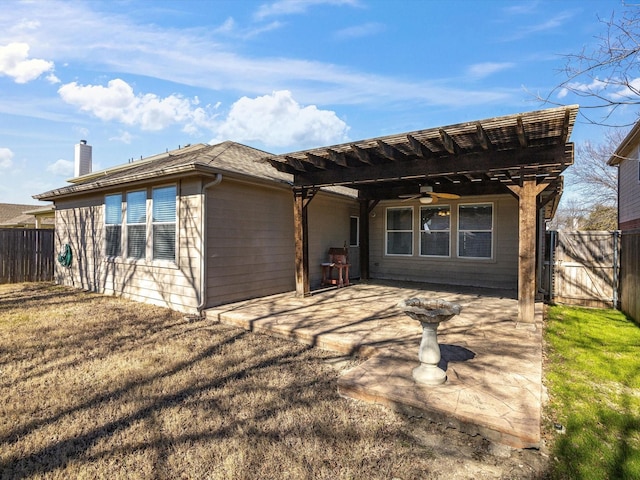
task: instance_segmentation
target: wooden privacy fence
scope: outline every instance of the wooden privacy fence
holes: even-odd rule
[[[54,250],[54,229],[17,229],[1,228],[0,233],[0,284],[39,281],[53,281],[55,255]]]
[[[631,233],[623,232],[621,238],[621,256],[620,279],[620,307],[622,311],[631,317],[637,322],[640,322],[640,232],[635,232]]]
[[[619,303],[618,292],[618,278],[620,266],[620,251],[619,232],[599,231],[582,231],[560,232],[552,231],[547,233],[547,239],[545,251],[545,277],[541,280],[549,301],[563,304],[605,308],[617,308]]]

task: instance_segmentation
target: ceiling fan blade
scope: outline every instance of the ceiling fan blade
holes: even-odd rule
[[[401,201],[405,202],[408,201],[418,198],[422,197],[421,196],[420,194],[416,195],[402,195],[398,197],[403,199]]]
[[[430,192],[429,195],[445,199],[459,199],[461,195],[446,193],[444,193]]]

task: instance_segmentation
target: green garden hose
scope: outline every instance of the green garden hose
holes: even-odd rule
[[[63,252],[59,254],[57,258],[59,263],[63,266],[68,268],[71,264],[72,260],[72,252],[71,247],[69,244],[65,244],[63,248]]]

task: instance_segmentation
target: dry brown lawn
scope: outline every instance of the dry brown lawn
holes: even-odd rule
[[[0,285],[0,478],[112,478],[302,479],[537,478],[540,474],[539,453],[495,449],[482,439],[406,417],[374,405],[367,405],[337,396],[336,388],[338,354],[190,317],[165,309],[47,284]]]

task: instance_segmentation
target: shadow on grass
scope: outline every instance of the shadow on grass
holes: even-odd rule
[[[63,289],[49,295],[45,289],[3,297],[14,305],[0,314],[0,349],[4,356],[0,372],[0,410],[0,478],[62,477],[227,478],[448,478],[453,465],[464,465],[465,472],[481,472],[483,467],[477,460],[486,456],[486,441],[448,431],[445,443],[437,427],[434,435],[417,423],[382,408],[340,398],[335,384],[339,373],[326,362],[339,359],[342,355],[200,319],[195,320],[165,309]],[[29,318],[18,325],[3,324],[4,315],[18,310]],[[468,352],[453,350],[447,358],[460,361]],[[512,468],[521,468],[522,457],[514,458]],[[464,448],[476,450],[459,458]]]

